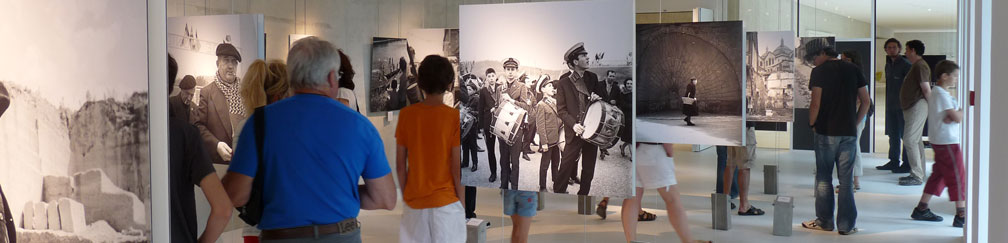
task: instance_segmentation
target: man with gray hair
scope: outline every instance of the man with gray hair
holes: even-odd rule
[[[398,198],[382,142],[376,129],[367,118],[336,100],[339,92],[340,60],[335,46],[316,37],[308,37],[295,42],[288,55],[287,66],[291,84],[295,95],[257,110],[247,121],[238,140],[234,158],[223,181],[235,207],[243,206],[248,202],[254,178],[258,176],[263,180],[262,197],[263,212],[258,228],[262,230],[262,242],[361,242],[359,223],[356,218],[360,210],[393,209]],[[257,151],[257,141],[260,137],[263,151]],[[365,185],[357,185],[362,176]]]

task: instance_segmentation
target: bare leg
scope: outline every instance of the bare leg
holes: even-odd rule
[[[511,243],[528,243],[528,237],[532,220],[532,217],[524,217],[516,215],[511,215],[512,222],[513,222],[511,238]]]
[[[690,232],[685,211],[680,200],[680,195],[675,184],[666,188],[659,188],[658,191],[660,195],[665,201],[669,220],[676,232],[682,242],[694,242],[694,241]]]
[[[923,193],[921,198],[919,202],[924,204],[928,204],[930,200],[933,196],[932,194],[924,193]],[[957,205],[958,207],[958,204]]]
[[[740,212],[745,212],[749,210],[750,205],[748,199],[748,191],[750,183],[750,168],[738,169],[738,178],[737,183],[738,181],[740,203],[738,208]]]
[[[732,163],[727,163],[724,170],[723,169],[722,182],[722,192],[726,192],[725,194],[729,194],[727,192],[730,192],[731,184],[732,186],[732,181],[734,178],[735,165]],[[741,181],[738,181],[739,185],[740,192],[742,188],[741,185]],[[739,173],[740,175],[741,177],[741,173]]]
[[[637,186],[636,191],[636,196],[631,198],[624,199],[622,206],[621,212],[622,224],[626,240],[629,242],[635,240],[636,231],[639,211],[641,207],[641,202],[643,194],[643,188]]]

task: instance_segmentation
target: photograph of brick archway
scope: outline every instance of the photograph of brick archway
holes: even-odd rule
[[[638,81],[637,91],[636,138],[638,142],[651,142],[739,146],[743,145],[745,93],[743,70],[745,66],[743,49],[744,39],[741,21],[725,22],[660,24],[647,24],[637,25]]]

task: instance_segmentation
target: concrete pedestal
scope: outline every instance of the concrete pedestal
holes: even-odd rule
[[[712,211],[712,220],[713,228],[719,230],[729,230],[731,227],[731,218],[730,214],[731,210],[730,205],[730,197],[725,194],[714,193],[711,195]]]
[[[774,202],[773,235],[782,236],[792,236],[793,209],[794,207],[793,197],[787,196],[778,196]]]
[[[774,195],[778,193],[778,173],[779,171],[777,165],[765,165],[763,173],[764,173],[764,194]]]
[[[590,196],[579,195],[578,198],[578,214],[583,215],[590,215],[594,214],[595,206],[594,199]]]

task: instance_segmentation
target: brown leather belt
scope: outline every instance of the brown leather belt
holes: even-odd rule
[[[321,236],[332,234],[344,234],[353,232],[359,230],[361,224],[354,218],[350,218],[334,224],[306,226],[291,228],[279,229],[263,230],[261,235],[264,240],[277,240],[286,239],[309,238],[313,238],[317,239]]]

